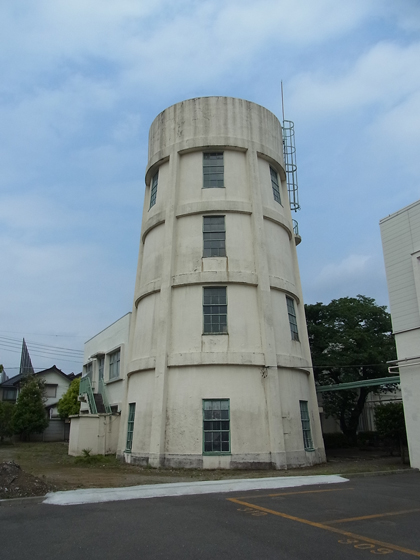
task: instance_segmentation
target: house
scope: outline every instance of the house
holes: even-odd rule
[[[380,224],[393,330],[396,342],[398,359],[391,367],[391,371],[400,374],[400,378],[409,448],[410,461],[412,468],[420,468],[420,416],[419,412],[420,394],[420,241],[420,200],[380,220]]]
[[[31,439],[37,439],[43,441],[63,441],[68,439],[69,428],[69,424],[64,422],[58,415],[57,406],[59,400],[67,390],[72,380],[79,375],[71,374],[66,374],[54,365],[47,369],[32,374],[45,381],[45,401],[44,406],[49,419],[49,425],[42,434],[34,434]],[[19,394],[21,381],[25,377],[24,373],[11,378],[0,384],[0,400],[15,403]]]

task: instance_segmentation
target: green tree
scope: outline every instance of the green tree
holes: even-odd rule
[[[15,433],[20,434],[22,439],[29,440],[32,433],[41,433],[45,430],[49,423],[44,406],[45,399],[44,396],[44,381],[30,374],[22,381],[14,412],[12,425]]]
[[[407,438],[404,413],[403,403],[400,402],[396,403],[392,402],[376,406],[375,411],[375,416],[376,430],[381,437],[392,440],[400,449],[402,463],[404,463],[404,447],[407,443]]]
[[[71,415],[75,415],[79,413],[80,407],[80,402],[78,399],[79,394],[80,378],[75,378],[71,383],[68,388],[67,392],[61,397],[58,403],[58,412],[61,418],[63,419],[67,418]]]
[[[391,330],[391,320],[385,306],[378,306],[373,298],[359,295],[355,298],[346,297],[334,300],[326,305],[319,303],[305,306],[315,380],[318,385],[325,385],[366,380],[388,376],[387,361],[396,359],[395,343]],[[369,386],[351,390],[323,392],[323,405],[326,416],[333,416],[339,420],[342,432],[355,442],[359,419],[369,393],[387,390],[378,386]]]
[[[5,437],[9,437],[13,435],[12,420],[14,409],[15,408],[13,404],[9,402],[0,401],[0,441],[3,441]]]

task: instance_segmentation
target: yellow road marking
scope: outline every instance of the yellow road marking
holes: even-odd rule
[[[305,491],[289,492],[269,494],[260,494],[253,496],[239,497],[236,499],[254,499],[266,497],[274,497],[301,494],[323,493],[326,492],[336,492],[348,490],[354,490],[354,488],[340,488],[336,489],[331,489],[315,490]]]
[[[228,498],[228,500],[237,504],[285,518],[291,520],[339,534],[376,545],[419,557],[420,557],[420,552],[402,547],[392,544],[380,541],[339,529],[330,526],[300,518],[284,513],[248,503],[235,498]]]
[[[420,507],[415,509],[398,511],[394,512],[390,512],[381,514],[376,514],[357,517],[341,519],[337,520],[327,521],[322,522],[329,525],[333,524],[342,523],[361,520],[370,519],[389,516],[399,515],[416,512],[420,512]]]

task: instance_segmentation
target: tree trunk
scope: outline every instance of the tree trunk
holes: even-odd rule
[[[340,419],[340,427],[342,431],[350,440],[353,445],[356,445],[357,441],[357,432],[359,421],[360,416],[363,411],[365,404],[369,391],[367,387],[361,387],[359,390],[359,395],[356,403],[347,422],[344,413],[344,406],[341,412]]]

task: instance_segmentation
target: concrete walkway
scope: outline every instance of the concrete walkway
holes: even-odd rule
[[[60,505],[72,505],[103,502],[161,497],[205,494],[235,492],[242,492],[252,490],[268,490],[313,485],[340,483],[349,480],[338,475],[320,475],[314,476],[279,477],[212,481],[205,481],[134,486],[122,488],[106,488],[84,489],[56,492],[47,494],[43,504]]]

